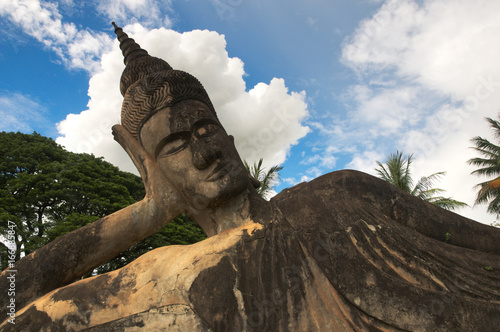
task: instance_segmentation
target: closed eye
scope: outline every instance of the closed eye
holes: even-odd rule
[[[207,124],[197,129],[196,133],[195,133],[198,138],[202,138],[211,136],[218,132],[219,128],[219,126],[212,124]]]
[[[198,138],[203,138],[211,136],[215,134],[220,131],[221,127],[217,122],[210,119],[205,119],[197,122],[193,127],[194,127],[193,131],[195,136]]]
[[[189,142],[190,134],[189,132],[179,132],[170,135],[163,139],[158,145],[155,152],[155,159],[159,158],[174,154],[181,151],[187,147]]]

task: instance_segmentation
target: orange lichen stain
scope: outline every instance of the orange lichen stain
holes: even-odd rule
[[[376,262],[374,258],[370,256],[368,252],[364,250],[361,246],[358,245],[358,241],[357,240],[351,232],[349,235],[349,237],[355,248],[367,261],[379,270],[383,270],[382,266]]]
[[[420,284],[418,280],[413,277],[409,272],[395,265],[391,260],[395,258],[397,261],[401,262],[405,265],[407,264],[406,260],[399,254],[389,248],[384,241],[377,236],[376,241],[390,254],[383,253],[381,248],[377,248],[373,245],[373,250],[378,256],[382,258],[383,262],[392,270],[403,279],[412,284]]]
[[[376,237],[377,242],[386,250],[390,253],[391,256],[395,257],[402,262],[404,262],[406,265],[407,263],[404,257],[399,253],[391,249],[391,247],[384,242],[380,237]]]
[[[373,253],[381,259],[374,260],[374,257],[370,257],[369,253],[358,245],[358,241],[354,237],[352,233],[350,235],[351,240],[355,246],[358,251],[374,266],[383,271],[384,270],[380,264],[376,261],[381,261],[384,265],[388,267],[392,270],[399,276],[406,281],[412,284],[420,285],[420,282],[407,271],[395,265],[391,260],[392,258],[407,265],[406,260],[399,254],[389,248],[389,247],[379,236],[378,237],[374,231],[370,237],[364,232],[362,232],[365,240],[368,244],[369,251]],[[389,253],[389,255],[384,252],[382,252],[382,248],[377,248],[377,242],[381,246]],[[376,241],[371,241],[374,239]]]
[[[262,224],[258,223],[256,223],[250,220],[249,222],[244,225],[236,229],[247,230],[248,234],[252,234],[258,230],[262,230],[264,227]]]
[[[48,314],[52,321],[62,319],[66,316],[71,312],[78,312],[78,308],[72,300],[60,301],[54,301],[50,298],[46,298],[42,303],[35,303],[35,306],[38,310],[46,312]]]
[[[441,289],[430,288],[425,285],[421,282],[417,281],[414,277],[409,278],[416,284],[425,289],[434,291],[443,289],[448,290],[448,288],[436,277],[423,268],[419,268],[412,265],[408,263],[404,257],[399,253],[391,249],[391,247],[384,242],[381,238],[377,237],[377,240],[382,247],[389,252],[391,256],[402,262],[404,266],[408,266],[411,269],[418,269],[419,272],[425,275],[441,287]],[[399,268],[394,269],[392,265],[388,264],[398,274],[403,277],[398,271],[404,271],[403,275],[409,275],[407,272]]]
[[[353,320],[348,307],[343,296],[340,295],[323,273],[315,261],[309,256],[307,256],[307,264],[314,277],[307,279],[306,289],[305,294],[307,298],[308,308],[308,314],[314,321],[319,330],[340,331],[353,331],[352,326],[356,326]],[[301,242],[302,250],[307,251]]]

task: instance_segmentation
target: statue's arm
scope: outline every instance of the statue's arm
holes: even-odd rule
[[[139,241],[154,233],[168,222],[177,216],[174,210],[160,214],[153,211],[156,207],[153,201],[147,198],[143,200],[96,221],[86,226],[60,237],[16,262],[13,267],[2,272],[0,276],[0,289],[9,289],[11,279],[6,278],[14,272],[15,278],[15,293],[16,307],[20,309],[32,300],[54,289],[67,285],[91,271],[95,268],[107,262]],[[6,296],[2,296],[0,306],[4,312],[10,299]]]
[[[368,189],[371,188],[371,193],[366,193],[367,197],[371,197],[375,201],[374,206],[380,206],[387,216],[400,223],[424,235],[439,241],[458,246],[483,252],[500,255],[500,229],[480,223],[462,216],[450,211],[443,209],[397,189],[380,179],[364,175],[364,188]]]
[[[307,183],[308,190],[312,190],[311,195],[316,195],[333,211],[340,206],[356,206],[356,200],[361,200],[372,205],[373,209],[381,211],[393,220],[424,235],[442,242],[479,251],[500,255],[500,228],[492,227],[472,220],[438,207],[397,189],[383,180],[361,172],[352,170],[343,170],[327,174]]]
[[[443,242],[462,247],[492,254],[500,255],[500,228],[489,226],[448,211],[409,195],[401,194],[394,196],[391,201],[391,205],[387,212],[394,220],[427,236]]]

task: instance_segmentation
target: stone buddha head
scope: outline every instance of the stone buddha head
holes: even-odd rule
[[[249,179],[245,168],[235,148],[233,137],[228,135],[218,119],[214,108],[202,84],[194,77],[188,73],[173,69],[166,61],[151,56],[113,23],[124,57],[126,67],[121,77],[120,90],[124,97],[121,116],[122,124],[135,138],[156,162],[166,177],[189,205],[196,208],[215,207],[224,203],[243,192],[249,187]]]

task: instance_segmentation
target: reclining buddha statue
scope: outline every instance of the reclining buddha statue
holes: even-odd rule
[[[249,176],[235,147],[233,137],[226,133],[202,84],[190,74],[172,68],[166,61],[151,56],[115,24],[126,67],[119,82],[123,98],[121,124],[113,126],[113,135],[134,162],[145,184],[146,195],[143,200],[64,236],[16,262],[17,311],[14,325],[8,322],[9,316],[5,315],[1,331],[137,331],[494,331],[500,328],[500,229],[484,225],[442,209],[401,191],[381,179],[353,170],[337,171],[284,190],[269,201],[262,199],[254,189],[258,182]],[[161,247],[145,254],[121,269],[84,279],[80,277],[154,232],[184,212],[204,230],[209,238],[193,245]],[[5,287],[10,271],[1,274],[0,286]],[[1,302],[4,311],[9,302]]]

